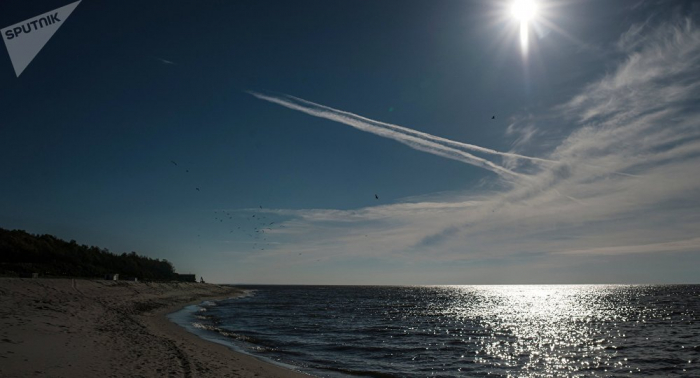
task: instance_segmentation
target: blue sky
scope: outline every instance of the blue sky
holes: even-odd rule
[[[172,261],[180,272],[196,272],[211,281],[228,283],[387,284],[598,283],[698,282],[700,275],[700,117],[697,102],[700,91],[700,6],[689,1],[538,1],[539,13],[528,25],[529,42],[526,53],[521,46],[519,21],[510,14],[511,1],[137,1],[97,2],[84,0],[18,79],[7,55],[0,60],[0,227],[46,233],[119,252],[131,251]],[[0,27],[6,27],[71,2],[9,0],[0,4]]]

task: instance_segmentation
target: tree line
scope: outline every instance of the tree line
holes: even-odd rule
[[[0,275],[8,275],[12,276],[20,274],[37,273],[43,276],[94,278],[116,273],[122,277],[131,277],[143,280],[155,280],[160,281],[177,280],[178,276],[171,262],[164,259],[154,259],[139,255],[135,252],[116,254],[105,248],[77,244],[76,240],[66,241],[51,235],[33,235],[21,230],[7,230],[0,227]]]

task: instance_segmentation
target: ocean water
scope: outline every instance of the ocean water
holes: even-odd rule
[[[632,376],[665,377],[700,377],[700,285],[505,285],[501,286],[413,286],[409,287],[351,286],[243,286],[249,293],[244,297],[192,306],[174,315],[173,319],[204,337],[256,356],[320,377],[624,377]]]

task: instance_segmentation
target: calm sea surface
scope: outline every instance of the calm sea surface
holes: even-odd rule
[[[171,316],[174,320],[203,337],[314,375],[324,377],[483,377],[618,377],[635,376],[700,377],[700,285],[642,286],[602,285],[527,285],[523,286],[426,286],[416,287],[288,286],[244,286],[250,293],[246,297],[193,306]]]

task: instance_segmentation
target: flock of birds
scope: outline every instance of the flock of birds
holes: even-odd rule
[[[236,229],[231,228],[229,234],[236,232],[238,232],[247,237],[250,238],[253,243],[252,250],[264,250],[271,245],[267,240],[266,232],[268,233],[274,229],[284,228],[285,226],[272,221],[265,216],[263,212],[259,212],[246,217],[247,224],[243,226],[237,226]],[[220,223],[233,221],[234,217],[231,213],[225,210],[214,210],[215,215],[214,220]],[[262,205],[259,205],[259,210],[263,209]]]
[[[268,233],[274,229],[284,228],[285,226],[273,221],[264,215],[264,212],[261,211],[246,217],[247,225],[243,226],[236,226],[236,229],[230,228],[229,235],[235,232],[239,232],[249,238],[253,243],[253,250],[264,250],[271,245],[267,240],[266,232]],[[228,222],[234,222],[234,216],[229,211],[223,210],[214,210],[214,221],[219,223]],[[177,161],[171,160],[171,165],[178,166]],[[375,200],[379,200],[379,196],[374,194]],[[194,187],[197,192],[201,191],[199,187]],[[263,210],[262,205],[259,205],[259,210]],[[185,173],[189,173],[189,169],[185,169]],[[200,237],[200,233],[196,236]]]

